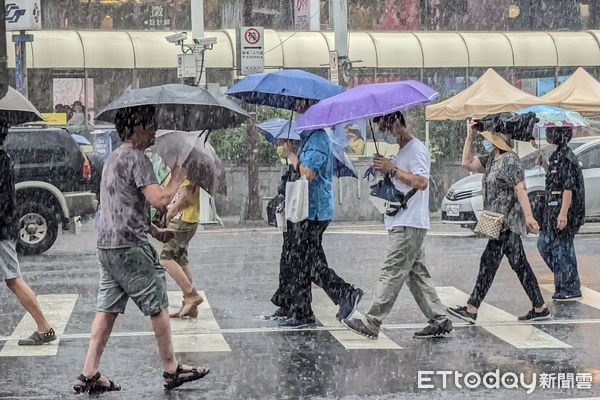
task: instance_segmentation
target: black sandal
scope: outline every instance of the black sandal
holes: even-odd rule
[[[165,389],[169,390],[178,387],[187,382],[195,381],[204,377],[211,371],[203,367],[203,372],[198,372],[196,365],[190,369],[183,369],[181,363],[179,363],[175,372],[176,373],[169,373],[165,371],[163,373],[163,378],[168,379],[172,381],[164,384]],[[184,374],[187,373],[192,373],[193,375],[186,377],[180,377],[180,374]]]
[[[72,387],[77,394],[88,392],[90,394],[97,393],[101,393],[111,391],[120,391],[121,387],[113,382],[111,379],[107,381],[111,384],[108,387],[101,384],[97,384],[102,375],[99,371],[94,375],[90,379],[82,374],[79,375],[77,379],[85,383],[85,385],[76,384]]]

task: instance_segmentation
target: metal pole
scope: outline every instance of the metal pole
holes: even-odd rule
[[[203,0],[191,0],[191,15],[192,39],[204,39],[204,23],[203,4]],[[206,87],[206,74],[204,71],[204,53],[205,47],[195,43],[193,49],[196,59],[196,75],[195,81],[198,87]]]
[[[310,0],[310,5],[309,9],[310,15],[310,30],[312,31],[316,31],[320,30],[320,0]]]
[[[2,98],[6,95],[8,88],[9,82],[7,62],[7,49],[6,34],[5,17],[5,13],[0,13],[0,98]],[[0,9],[5,10],[5,0],[0,0]]]
[[[84,116],[84,120],[85,132],[87,133],[89,123],[88,118],[88,72],[87,68],[85,69],[84,70],[84,108],[83,112]]]
[[[335,33],[335,48],[338,53],[338,57],[341,59],[348,57],[348,39],[347,16],[347,0],[333,0],[333,21]]]
[[[26,43],[27,42],[23,41],[20,43],[21,47],[22,69],[22,90],[23,90],[22,94],[27,98],[28,98],[28,87],[27,68],[27,64]],[[20,35],[25,35],[25,31],[20,31]]]
[[[431,122],[426,120],[425,127],[425,144],[427,148],[427,149],[431,151],[430,142],[430,126],[429,123]]]

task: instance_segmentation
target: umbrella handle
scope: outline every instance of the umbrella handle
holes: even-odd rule
[[[369,119],[369,124],[371,129],[373,141],[375,146],[376,152],[378,154],[380,154],[378,148],[377,142],[374,135],[374,130],[373,128],[371,119]]]
[[[290,134],[292,123],[294,111],[293,108],[291,111],[289,123],[287,136],[287,140],[289,140],[290,136]]]

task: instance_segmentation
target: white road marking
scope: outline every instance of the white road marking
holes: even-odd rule
[[[210,307],[208,300],[204,291],[198,291],[205,301],[199,305],[197,318],[172,318],[171,323],[172,339],[175,352],[229,352],[231,349],[225,339]],[[169,308],[170,313],[178,311],[180,307],[182,299],[182,293],[178,291],[169,291],[168,294],[170,307]]]
[[[590,289],[586,287],[582,286],[581,288],[582,296],[583,296],[578,302],[592,307],[600,310],[600,292]],[[540,284],[540,287],[544,290],[553,294],[555,289],[554,284]]]
[[[36,330],[36,325],[30,314],[26,313],[9,338],[0,352],[0,357],[31,356],[52,356],[57,354],[59,343],[75,305],[78,295],[76,294],[50,294],[36,296],[43,312],[49,323],[56,333],[57,338],[54,342],[38,346],[18,346],[18,340],[29,336],[32,332]]]
[[[372,340],[345,329],[343,330],[330,330],[331,335],[335,338],[348,350],[379,349],[388,349],[397,350],[402,348],[381,332],[380,333],[377,340]],[[312,308],[317,319],[326,327],[337,327],[341,326],[340,322],[336,319],[336,315],[338,308],[329,298],[322,288],[312,288]]]
[[[388,231],[383,231],[353,230],[342,230],[338,231],[326,231],[325,234],[334,235],[334,234],[349,235],[388,235]],[[472,232],[435,232],[429,231],[426,236],[439,237],[476,237]]]
[[[513,321],[517,321],[517,316],[511,314],[505,311],[486,303],[482,303],[479,309],[477,323],[483,328],[497,337],[519,349],[540,348],[570,348],[571,346],[559,340],[537,328],[529,324],[493,325],[487,325],[487,323]],[[442,303],[446,306],[451,307],[458,305],[465,305],[469,297],[467,294],[454,287],[436,287]]]

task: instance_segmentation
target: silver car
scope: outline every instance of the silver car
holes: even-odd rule
[[[441,204],[442,222],[451,224],[458,224],[463,227],[473,229],[483,209],[482,188],[482,174],[473,174],[458,181],[451,186]],[[583,171],[585,189],[586,221],[600,220],[600,136],[576,138],[570,141],[569,146],[577,156]],[[525,180],[530,200],[533,204],[543,199],[545,188],[545,173],[542,167],[536,165],[536,159],[539,153],[537,150],[521,158],[521,162],[525,172]],[[540,149],[547,159],[553,151],[555,146],[547,145]]]

